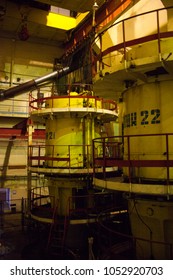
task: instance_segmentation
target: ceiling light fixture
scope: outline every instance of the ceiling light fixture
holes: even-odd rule
[[[93,6],[93,10],[95,10],[96,11],[99,7],[96,1],[95,1]]]
[[[96,24],[95,19],[95,14],[99,7],[96,1],[95,1],[93,5],[93,18],[92,25],[94,28]]]

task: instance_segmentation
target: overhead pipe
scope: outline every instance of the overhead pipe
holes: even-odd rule
[[[30,90],[36,89],[37,87],[45,82],[50,81],[55,78],[59,78],[70,72],[70,68],[69,67],[65,67],[61,69],[53,72],[46,75],[29,81],[14,87],[0,91],[0,101],[2,101],[6,99],[14,97]]]

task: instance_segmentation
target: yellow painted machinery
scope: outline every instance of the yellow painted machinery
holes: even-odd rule
[[[173,145],[173,136],[169,134],[173,132],[171,128],[173,119],[172,112],[172,90],[173,82],[171,81],[165,81],[146,84],[128,89],[124,94],[123,100],[124,104],[123,112],[124,116],[123,117],[124,135],[131,135],[129,146],[131,159],[140,161],[155,160],[159,161],[168,159],[172,161]],[[131,176],[147,180],[151,180],[153,179],[159,181],[167,180],[167,166],[163,167],[159,167],[157,164],[146,168],[145,166],[133,168]],[[127,141],[126,140],[124,158],[127,159],[128,155]],[[173,169],[169,168],[169,179],[173,179]]]
[[[84,91],[80,93],[73,92],[65,96],[54,96],[42,99],[42,108],[37,108],[36,104],[40,103],[37,99],[33,99],[30,104],[32,108],[31,115],[32,120],[44,120],[46,135],[45,147],[35,147],[35,155],[32,146],[30,147],[32,150],[32,155],[30,155],[30,163],[31,161],[30,171],[40,173],[44,173],[48,179],[49,193],[57,201],[58,199],[59,214],[64,216],[67,215],[68,205],[69,198],[79,190],[83,189],[83,193],[87,194],[87,189],[91,182],[91,177],[93,173],[93,167],[92,140],[96,137],[100,137],[103,133],[107,135],[111,135],[115,133],[115,122],[117,118],[117,112],[116,103],[112,101],[93,96],[93,91]],[[33,159],[38,161],[34,166]],[[98,153],[103,152],[97,147]],[[41,161],[42,163],[41,167],[38,166]],[[102,168],[100,168],[100,173],[102,172]]]
[[[29,138],[28,157],[28,210],[31,217],[35,222],[44,225],[45,228],[49,228],[47,236],[47,249],[49,249],[55,236],[58,241],[56,250],[59,254],[61,250],[67,247],[75,251],[79,249],[79,255],[82,253],[86,259],[89,234],[87,225],[96,223],[98,213],[106,207],[110,207],[113,202],[111,193],[101,191],[93,188],[92,182],[93,170],[93,155],[92,142],[94,138],[105,136],[115,135],[117,131],[117,118],[118,114],[116,102],[94,96],[91,85],[77,85],[79,91],[68,91],[66,95],[55,95],[43,96],[34,92],[30,94],[30,117],[28,123],[28,134]],[[8,98],[27,90],[32,90],[52,79],[56,77],[61,77],[69,72],[69,68],[67,67],[49,75],[24,84],[20,86],[1,92],[1,100]],[[34,129],[38,124],[45,128],[45,144],[33,144],[32,137]],[[36,186],[32,183],[35,176],[42,178],[42,185]],[[96,148],[97,155],[101,155],[103,152],[99,144]],[[108,173],[116,172],[116,168],[109,168],[106,169]],[[103,168],[101,165],[97,171],[102,177]]]

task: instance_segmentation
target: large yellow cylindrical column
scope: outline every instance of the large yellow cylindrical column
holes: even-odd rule
[[[129,175],[129,168],[123,168],[124,175],[130,178],[130,184],[138,186],[138,190],[143,189],[143,191],[138,193],[133,192],[132,196],[128,200],[128,207],[132,233],[136,240],[136,254],[138,259],[171,259],[173,253],[172,249],[173,243],[173,220],[172,216],[173,204],[171,200],[167,200],[167,197],[161,197],[162,193],[158,191],[158,196],[154,197],[152,194],[152,186],[163,185],[163,189],[170,187],[162,182],[167,182],[168,170],[166,166],[164,167],[157,166],[157,161],[169,159],[173,159],[173,136],[168,134],[173,132],[173,116],[172,112],[173,102],[172,94],[173,80],[163,80],[130,87],[123,93],[123,101],[120,107],[120,118],[123,122],[124,144],[124,159],[129,160],[143,161],[144,164],[148,160],[156,160],[156,165],[150,166],[141,165],[140,167],[134,167],[130,169],[131,173]],[[173,180],[173,169],[169,167],[169,180]],[[149,194],[149,188],[151,191]]]
[[[53,161],[49,160],[46,164],[47,166],[60,167],[68,168],[69,167],[83,167],[83,130],[82,123],[80,118],[70,118],[70,116],[67,118],[57,118],[53,116],[51,119],[46,120],[46,156],[51,157],[59,158],[59,161]],[[69,158],[69,161],[63,160],[67,158]]]
[[[109,100],[107,102],[101,98],[95,97],[89,92],[83,92],[79,94],[75,92],[71,92],[68,96],[53,96],[45,99],[42,103],[37,100],[32,101],[43,106],[32,112],[31,116],[37,120],[41,118],[44,120],[46,136],[45,143],[45,154],[43,154],[44,150],[40,148],[38,153],[39,163],[40,164],[42,156],[44,159],[43,166],[37,168],[36,172],[44,173],[50,195],[51,207],[57,205],[59,217],[68,215],[69,199],[75,195],[80,196],[87,193],[91,187],[91,177],[93,173],[92,140],[96,137],[101,137],[103,125],[107,127],[107,131],[112,132],[113,127],[113,123],[117,118],[116,103]],[[75,200],[72,208],[76,208]],[[102,172],[101,167],[99,172]]]
[[[160,134],[173,132],[172,126],[173,120],[172,108],[173,104],[172,97],[172,93],[173,81],[164,81],[160,82],[150,83],[139,86],[129,88],[124,94],[123,101],[123,109],[120,110],[123,114],[124,135],[136,135],[136,137],[130,137],[130,142],[129,146],[130,150],[130,159],[139,160],[166,160],[167,154],[166,137],[161,135],[151,136],[141,136],[144,134],[148,135],[151,134]],[[134,168],[132,176],[150,179],[155,179],[159,180],[166,179],[167,175],[167,171],[166,167],[142,167],[138,168]],[[169,141],[169,155],[171,156],[173,152],[173,137],[170,136]],[[124,154],[124,159],[128,159],[128,148],[127,139],[125,139]],[[170,168],[170,178],[173,178],[173,170]],[[125,174],[128,175],[128,170],[124,170]]]

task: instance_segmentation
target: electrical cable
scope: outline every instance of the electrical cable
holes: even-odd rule
[[[151,229],[144,221],[141,217],[138,211],[136,206],[136,202],[134,198],[134,208],[136,212],[138,217],[140,220],[146,227],[149,231],[150,239],[149,237],[150,243],[150,259],[154,259],[153,255],[153,251],[152,248],[153,250],[152,245],[152,234],[153,234]]]

